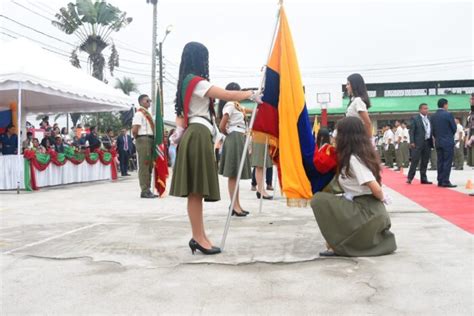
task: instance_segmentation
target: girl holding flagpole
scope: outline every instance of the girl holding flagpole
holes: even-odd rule
[[[170,195],[188,198],[187,208],[192,230],[192,238],[189,243],[192,253],[198,250],[207,255],[220,253],[221,249],[214,246],[207,236],[205,231],[203,217],[203,201],[219,201],[220,197],[217,167],[213,149],[213,138],[218,133],[214,122],[215,116],[214,103],[213,99],[217,99],[229,101],[237,101],[248,99],[261,103],[260,99],[254,91],[229,91],[212,85],[209,81],[209,57],[207,48],[202,43],[190,42],[184,47],[181,59],[176,97],[176,131],[171,141],[178,145],[177,153],[170,191]]]
[[[219,166],[219,173],[228,179],[228,189],[231,200],[235,190],[238,190],[237,180],[240,162],[244,148],[245,138],[245,134],[247,130],[245,119],[246,114],[248,110],[244,108],[237,102],[228,102],[220,100],[218,113],[221,119],[219,129],[226,136],[222,150]],[[238,191],[232,213],[233,216],[244,217],[250,213],[243,210],[240,204]],[[251,171],[249,157],[247,153],[241,177],[241,179],[251,179]],[[226,86],[226,90],[240,91],[241,89],[237,83],[232,82]]]
[[[384,202],[387,203],[387,198],[381,188],[381,172],[380,161],[371,143],[370,139],[366,137],[366,130],[361,120],[354,117],[346,117],[338,122],[337,127],[336,147],[338,166],[338,173],[337,180],[344,192],[342,196],[324,192],[319,192],[314,195],[311,204],[319,228],[327,243],[328,250],[319,254],[323,256],[332,256],[336,255],[349,256],[377,256],[391,253],[396,250],[396,243],[394,234],[390,230],[391,224],[389,216],[385,208]]]

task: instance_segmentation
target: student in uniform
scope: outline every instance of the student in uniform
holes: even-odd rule
[[[272,200],[273,196],[269,195],[266,190],[273,190],[272,184],[273,168],[273,164],[272,160],[270,156],[270,150],[268,145],[267,151],[267,155],[265,157],[265,143],[255,142],[257,141],[252,141],[251,148],[251,164],[252,168],[254,168],[253,172],[252,187],[256,184],[256,195],[258,199],[263,198],[263,199]],[[265,190],[263,176],[264,159],[266,159],[265,164],[266,172],[265,170],[266,177],[265,181],[267,185]]]
[[[134,115],[132,123],[132,133],[136,143],[136,148],[138,155],[138,175],[141,192],[140,198],[156,198],[157,196],[150,190],[153,167],[153,152],[154,144],[155,122],[149,110],[152,101],[147,94],[141,94],[138,99],[139,105],[140,105]]]
[[[230,199],[232,199],[234,193],[237,188],[237,178],[241,159],[244,148],[245,140],[245,134],[247,130],[245,119],[247,112],[251,112],[241,106],[239,102],[227,102],[222,99],[219,103],[219,115],[221,119],[219,129],[226,137],[222,149],[219,165],[219,173],[228,179],[228,188]],[[239,192],[237,191],[236,201],[231,214],[242,218],[250,213],[242,209],[239,198]],[[251,172],[249,156],[247,151],[247,155],[241,176],[241,179],[251,179]],[[232,82],[226,86],[226,90],[239,91],[241,90],[240,86],[236,83]]]
[[[402,151],[402,161],[404,169],[409,167],[409,162],[410,156],[409,149],[410,139],[409,130],[407,127],[406,122],[402,122],[401,124],[402,128],[402,141],[401,145]]]
[[[456,128],[456,132],[454,136],[455,145],[454,152],[454,164],[455,170],[463,170],[464,162],[464,140],[465,136],[464,129],[460,122],[461,122],[459,118],[455,118]]]
[[[384,151],[385,165],[390,168],[393,168],[394,156],[395,153],[394,140],[395,137],[391,125],[387,124],[386,129],[384,135]]]
[[[346,89],[348,94],[350,97],[350,102],[347,108],[346,113],[346,117],[357,117],[362,120],[368,136],[372,139],[373,135],[372,126],[370,118],[368,114],[368,110],[371,105],[368,95],[366,86],[363,78],[360,74],[356,73],[350,75],[347,79]]]
[[[396,120],[395,123],[394,147],[395,151],[395,159],[397,166],[397,167],[396,171],[400,171],[403,166],[403,156],[402,152],[403,134],[403,129],[402,129],[400,121]]]
[[[217,169],[213,147],[213,137],[218,133],[214,122],[215,116],[213,98],[229,101],[238,101],[246,99],[261,103],[260,97],[253,91],[229,91],[212,85],[209,81],[209,57],[207,48],[202,43],[190,42],[184,47],[181,59],[176,97],[176,122],[177,128],[171,141],[178,145],[176,160],[171,184],[170,195],[187,198],[187,208],[192,230],[192,239],[188,242],[193,254],[196,250],[200,250],[203,254],[210,255],[220,253],[220,248],[214,246],[207,236],[205,231],[203,217],[203,201],[219,201],[220,197]]]
[[[338,167],[338,174],[337,179],[344,192],[342,196],[326,192],[318,192],[312,197],[311,206],[320,230],[327,243],[327,251],[321,252],[320,256],[377,256],[393,253],[397,248],[394,234],[390,231],[391,223],[384,204],[386,198],[381,187],[381,172],[380,161],[369,138],[366,137],[367,132],[361,120],[351,117],[347,117],[338,122],[336,144]]]

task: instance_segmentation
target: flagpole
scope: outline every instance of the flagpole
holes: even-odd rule
[[[265,148],[264,152],[263,169],[263,173],[262,178],[260,181],[261,185],[263,190],[263,179],[265,178],[265,182],[266,180],[266,170],[267,172],[266,160],[268,153],[268,136],[266,136]],[[259,213],[263,212],[262,211],[263,201],[263,195],[261,191],[260,193]]]
[[[237,175],[236,186],[232,198],[231,204],[228,213],[225,226],[223,235],[220,246],[222,252],[224,251],[226,238],[229,230],[232,213],[232,211],[234,208],[240,181],[250,141],[250,131],[252,130],[256,116],[258,104],[254,108],[252,112],[251,119],[249,125],[244,147],[240,161],[239,169]],[[278,29],[281,7],[283,3],[283,0],[279,1],[277,16],[272,36],[265,65],[262,69],[262,72],[260,84],[256,94],[260,95],[261,94],[265,80],[265,76],[267,64],[270,58],[276,35]]]

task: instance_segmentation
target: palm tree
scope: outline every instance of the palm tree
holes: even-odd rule
[[[118,31],[132,22],[132,18],[126,16],[126,12],[123,12],[118,8],[102,0],[76,0],[75,4],[71,2],[67,4],[67,7],[62,7],[55,16],[57,20],[51,23],[67,34],[72,34],[76,35],[80,42],[71,54],[71,63],[77,67],[81,67],[77,53],[78,50],[88,54],[88,60],[92,70],[92,75],[96,78],[102,81],[104,80],[104,68],[106,63],[103,52],[108,46],[112,46],[108,64],[112,77],[114,68],[119,66],[119,58],[118,53],[111,39],[111,33]]]
[[[131,78],[127,77],[123,77],[123,79],[121,80],[117,78],[115,86],[115,88],[120,89],[127,95],[130,95],[130,92],[138,92],[137,85]],[[130,110],[126,111],[120,111],[120,119],[122,123],[122,125],[128,128],[131,128],[134,112],[133,106]]]
[[[116,80],[115,88],[120,89],[127,95],[130,95],[130,92],[138,92],[137,85],[131,78],[127,77],[123,77],[123,79],[122,80],[118,78]]]
[[[157,37],[157,8],[158,0],[146,0],[147,3],[151,3],[153,6],[153,13],[152,46],[152,83],[151,92],[152,98],[156,98],[156,59]],[[155,102],[152,106],[153,112],[154,114],[155,112]]]

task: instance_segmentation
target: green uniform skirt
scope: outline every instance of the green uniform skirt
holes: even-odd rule
[[[252,142],[251,167],[263,167],[264,162],[265,148],[265,144]],[[268,168],[273,166],[272,161],[270,157],[268,149],[267,151],[266,163],[265,167]]]
[[[237,177],[239,167],[245,143],[245,134],[238,132],[232,132],[227,136],[223,145],[222,152],[220,160],[219,169],[219,174],[220,174],[226,177],[233,178]],[[249,156],[247,151],[247,153],[241,177],[241,179],[251,179],[251,170]]]
[[[355,197],[352,202],[343,197],[324,192],[318,192],[312,198],[311,205],[317,222],[321,232],[327,242],[336,254],[353,257],[364,256],[376,256],[389,254],[395,251],[397,247],[394,234],[390,230],[391,224],[389,216],[383,203],[370,195]]]
[[[173,175],[171,184],[170,195],[181,197],[187,197],[190,193],[194,193],[202,195],[205,201],[216,201],[220,200],[219,184],[218,180],[217,167],[213,147],[211,134],[207,127],[201,124],[190,124],[186,130],[177,148],[176,162],[173,171]]]

